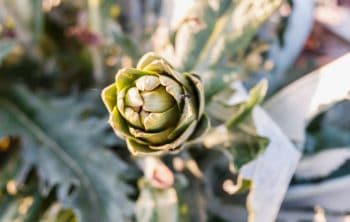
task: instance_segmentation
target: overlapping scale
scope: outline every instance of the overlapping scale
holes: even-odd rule
[[[141,154],[160,154],[169,151],[173,151],[181,149],[186,142],[190,142],[201,136],[209,126],[209,120],[204,113],[204,91],[203,86],[199,77],[190,73],[179,73],[164,59],[153,53],[149,53],[141,58],[136,68],[121,69],[116,76],[115,84],[110,85],[103,90],[102,95],[103,100],[110,114],[110,123],[118,136],[126,139],[130,152],[136,155]]]

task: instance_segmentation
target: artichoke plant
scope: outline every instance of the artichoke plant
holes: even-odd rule
[[[119,70],[115,77],[115,82],[104,89],[102,93],[102,98],[110,114],[109,122],[117,135],[126,140],[128,148],[132,154],[159,154],[171,151],[178,151],[187,143],[193,141],[202,135],[209,126],[209,121],[207,117],[204,113],[205,104],[203,86],[199,76],[188,72],[181,73],[174,69],[166,60],[152,52],[144,55],[139,61],[136,68],[128,68]]]

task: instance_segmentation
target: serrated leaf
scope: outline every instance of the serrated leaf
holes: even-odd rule
[[[2,157],[7,157],[4,168],[0,168],[0,222],[14,221],[16,220],[25,222],[29,222],[38,221],[39,216],[42,208],[44,208],[47,203],[44,199],[39,193],[37,184],[32,179],[32,177],[28,178],[25,185],[22,180],[22,176],[24,172],[22,167],[22,162],[19,151],[18,146],[11,146],[9,150],[5,153],[0,153]]]
[[[91,118],[82,120],[82,111],[87,108],[82,102],[78,103],[77,98],[62,100],[41,100],[22,87],[12,87],[11,91],[2,91],[0,95],[0,137],[4,135],[19,135],[23,145],[25,163],[34,165],[38,171],[41,183],[41,192],[45,195],[55,186],[57,186],[57,197],[64,207],[72,208],[80,221],[88,222],[103,221],[127,221],[132,212],[132,205],[127,196],[131,189],[119,178],[128,168],[123,162],[104,147],[104,141],[107,137],[103,131],[107,125],[105,121]]]

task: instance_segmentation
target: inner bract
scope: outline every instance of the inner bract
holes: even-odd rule
[[[175,126],[179,118],[179,108],[175,99],[170,93],[174,94],[173,91],[174,87],[165,84],[170,82],[160,81],[158,76],[145,75],[137,79],[134,86],[129,88],[125,93],[124,102],[125,105],[124,110],[124,116],[129,123],[136,127],[149,131],[158,131]],[[174,84],[178,85],[176,82]]]

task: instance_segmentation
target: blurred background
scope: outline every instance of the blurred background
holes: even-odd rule
[[[122,67],[133,67],[144,53],[154,51],[163,56],[180,70],[191,70],[201,75],[211,96],[218,95],[226,83],[240,83],[247,91],[264,78],[270,82],[265,103],[261,104],[263,112],[270,116],[267,126],[276,127],[279,134],[273,134],[269,141],[283,141],[266,150],[280,149],[266,165],[275,166],[276,171],[265,171],[257,180],[275,180],[280,189],[276,195],[266,187],[254,191],[266,194],[264,198],[252,198],[252,209],[270,209],[272,216],[261,219],[257,210],[254,218],[250,216],[250,221],[278,221],[292,222],[311,221],[319,222],[334,221],[350,222],[350,212],[350,46],[350,0],[105,0],[0,0],[0,222],[36,221],[47,222],[84,221],[149,221],[134,214],[135,205],[145,212],[152,211],[140,203],[142,198],[149,202],[163,201],[168,211],[161,209],[169,218],[173,210],[180,212],[180,219],[159,219],[154,221],[244,221],[251,213],[245,199],[248,194],[243,191],[233,197],[237,183],[237,173],[231,173],[221,154],[213,151],[203,154],[197,150],[174,157],[165,157],[164,163],[175,173],[178,198],[174,204],[174,194],[170,191],[157,198],[145,194],[148,188],[138,184],[142,174],[142,168],[129,154],[124,143],[116,138],[106,124],[107,116],[99,96],[101,89],[114,80],[115,73]],[[287,171],[277,169],[273,162],[281,158]],[[284,151],[289,145],[299,152]],[[20,132],[21,137],[13,136],[14,132]],[[264,121],[256,119],[256,125]],[[279,151],[287,156],[279,156]],[[76,192],[78,186],[82,191]]]

